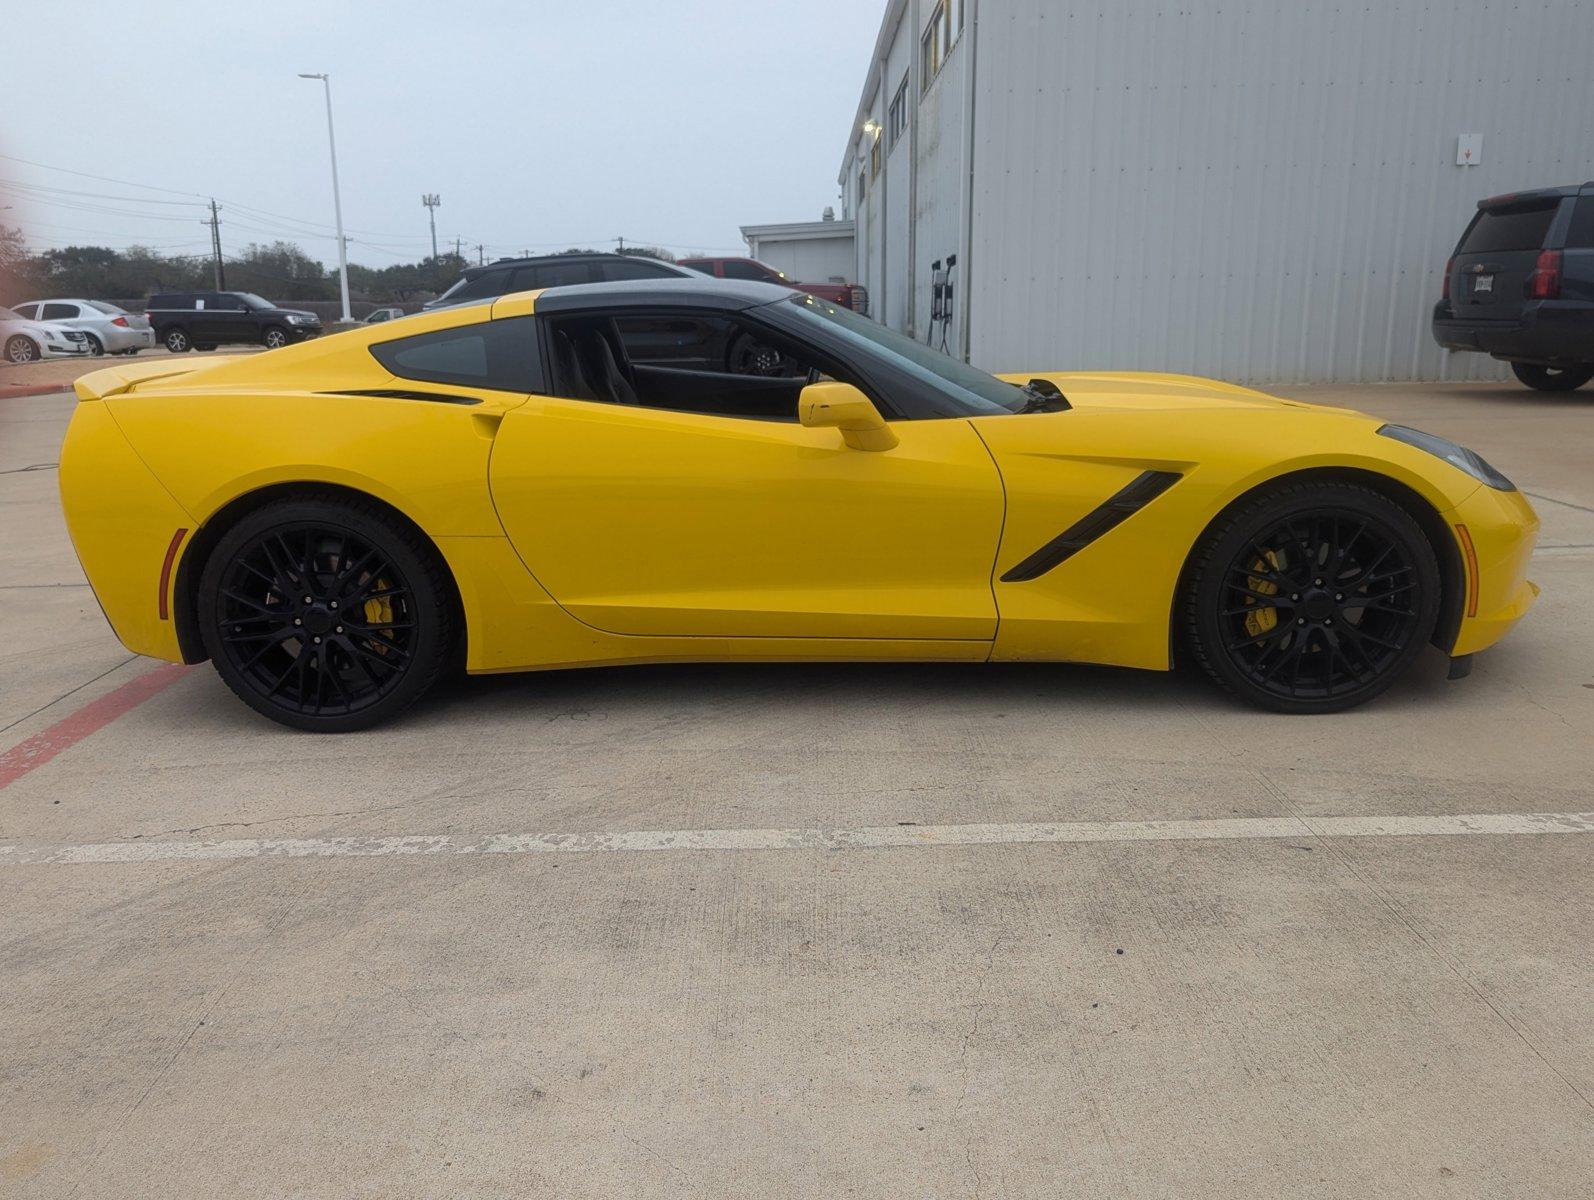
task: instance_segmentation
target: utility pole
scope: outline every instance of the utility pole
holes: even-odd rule
[[[301,78],[318,79],[324,83],[331,162],[335,217],[339,255],[339,267],[343,322],[348,323],[352,321],[350,305],[347,265],[347,242],[343,231],[331,103],[329,76],[324,73],[300,73]]]
[[[457,236],[454,240],[454,254],[455,258],[462,258],[462,238]]]
[[[616,239],[618,244],[618,252],[624,253],[625,247],[624,237],[622,235]]]
[[[484,245],[479,243],[475,246],[478,251],[478,265],[484,265]]]
[[[212,239],[215,286],[218,291],[225,290],[225,274],[219,232],[219,211],[216,201],[212,198],[210,202],[211,216],[209,220],[201,223],[209,225],[211,229]]]
[[[435,209],[440,205],[440,196],[435,193],[423,194],[422,205],[428,208],[431,233],[432,257],[435,261],[438,255],[435,221]]]

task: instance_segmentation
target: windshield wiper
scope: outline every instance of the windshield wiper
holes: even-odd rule
[[[1073,407],[1062,391],[1054,384],[1048,380],[1033,377],[1029,382],[1021,386],[1020,390],[1027,398],[1023,407],[1016,411],[1020,414],[1040,412],[1056,412],[1069,410]]]

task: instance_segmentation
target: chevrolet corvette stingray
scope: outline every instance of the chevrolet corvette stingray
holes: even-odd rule
[[[341,731],[373,726],[419,699],[452,662],[476,673],[683,660],[885,660],[1082,662],[1161,670],[1186,661],[1244,700],[1285,713],[1339,711],[1380,694],[1431,643],[1459,675],[1526,612],[1538,590],[1524,577],[1539,523],[1522,494],[1475,453],[1426,432],[1175,374],[984,373],[819,298],[764,284],[674,278],[551,288],[438,311],[221,363],[121,365],[83,376],[60,460],[63,506],[81,564],[118,638],[134,652],[189,664],[209,659],[236,695],[264,715],[302,730]]]

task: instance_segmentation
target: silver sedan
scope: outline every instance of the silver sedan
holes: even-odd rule
[[[75,299],[57,299],[42,301],[30,301],[12,307],[27,319],[82,332],[88,340],[90,353],[132,354],[155,345],[154,331],[146,318],[102,301]]]

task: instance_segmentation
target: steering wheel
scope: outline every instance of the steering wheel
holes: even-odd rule
[[[727,373],[768,378],[794,378],[806,375],[812,383],[815,372],[807,369],[797,360],[777,347],[762,341],[746,330],[740,330],[728,342],[725,357],[725,368]]]

